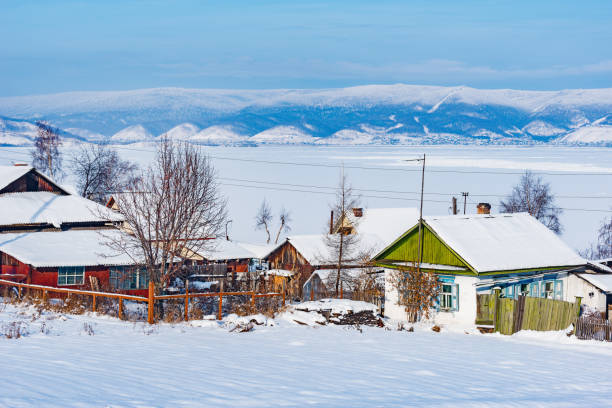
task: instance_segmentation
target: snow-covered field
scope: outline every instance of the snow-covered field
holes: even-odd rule
[[[143,323],[122,322],[110,317],[64,315],[53,313],[39,315],[33,310],[3,304],[0,321],[4,332],[11,322],[21,321],[27,335],[18,339],[0,338],[1,372],[0,407],[192,407],[213,406],[250,407],[286,406],[363,407],[418,406],[529,406],[560,407],[609,406],[612,395],[612,344],[577,340],[562,333],[520,333],[511,337],[444,331],[437,333],[423,328],[414,332],[369,328],[330,326],[305,326],[294,323],[291,315],[285,315],[245,333],[230,332],[233,322],[197,321],[186,324],[148,326]]]
[[[256,147],[203,147],[212,157],[219,176],[222,190],[228,199],[230,239],[262,243],[265,234],[254,229],[254,217],[263,199],[267,198],[275,213],[284,207],[292,213],[292,234],[307,234],[323,232],[329,219],[329,204],[333,199],[333,191],[340,174],[340,168],[289,164],[295,163],[337,166],[344,164],[346,173],[362,199],[363,207],[417,207],[419,198],[420,182],[419,164],[403,161],[427,153],[424,215],[449,215],[452,194],[459,199],[459,208],[463,210],[461,192],[468,192],[467,213],[475,213],[477,202],[490,202],[493,214],[499,212],[499,202],[519,180],[521,172],[527,169],[542,173],[544,181],[549,182],[560,206],[567,209],[560,218],[565,229],[562,238],[575,249],[582,250],[594,239],[602,219],[610,214],[612,207],[612,148],[544,146],[338,146],[282,146],[268,145]],[[155,145],[133,144],[126,146],[116,146],[123,156],[146,166],[154,156]],[[29,148],[4,148],[0,149],[0,164],[10,164],[12,160],[29,160]],[[608,210],[603,212],[590,210]]]

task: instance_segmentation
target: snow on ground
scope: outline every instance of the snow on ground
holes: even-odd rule
[[[237,322],[250,319],[231,316],[221,323],[208,319],[189,323],[149,325],[122,321],[109,317],[88,315],[80,316],[44,313],[39,317],[34,308],[17,308],[11,305],[1,305],[0,327],[4,331],[11,322],[20,321],[28,335],[17,339],[0,338],[3,376],[0,385],[0,407],[72,407],[111,406],[115,407],[286,406],[365,407],[378,406],[532,406],[555,407],[608,405],[612,394],[612,344],[591,341],[579,341],[564,334],[523,332],[511,337],[443,331],[439,333],[423,329],[414,332],[369,328],[359,330],[344,326],[302,326],[290,320],[288,312],[273,320],[260,316],[254,318],[261,323],[251,332],[230,331]]]

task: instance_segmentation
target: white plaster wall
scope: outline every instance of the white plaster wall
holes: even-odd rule
[[[432,320],[435,324],[444,325],[457,325],[463,327],[470,327],[474,326],[476,317],[476,291],[475,284],[478,278],[474,277],[456,276],[455,283],[459,285],[459,310],[455,312],[444,312],[442,311],[435,313]],[[407,315],[403,307],[397,304],[398,298],[397,291],[390,282],[390,274],[393,270],[385,269],[385,316],[394,321],[407,321]]]
[[[597,288],[586,281],[578,277],[573,274],[569,274],[564,280],[564,300],[574,303],[576,295],[582,297],[581,304],[594,308],[601,312],[606,312],[606,295]],[[588,294],[593,293],[592,297]]]
[[[473,327],[475,323],[477,307],[475,282],[476,283],[478,278],[467,276],[456,276],[454,283],[459,285],[459,310],[452,312],[439,311],[434,317],[434,322],[439,325],[451,325],[465,327]]]
[[[391,277],[392,269],[385,269],[385,310],[384,315],[390,319],[396,321],[407,321],[407,315],[405,311],[404,307],[397,304],[398,300],[398,295],[397,291],[391,283]]]

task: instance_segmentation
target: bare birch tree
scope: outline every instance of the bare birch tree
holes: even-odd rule
[[[36,168],[54,179],[59,180],[64,176],[61,168],[62,162],[62,155],[60,149],[62,142],[57,130],[45,121],[36,121],[37,131],[37,135],[34,141],[34,148],[31,152],[32,160],[32,165]]]
[[[164,289],[180,271],[185,262],[185,258],[214,248],[214,239],[223,235],[223,229],[226,217],[226,202],[219,192],[216,173],[209,159],[198,148],[183,142],[176,142],[165,139],[160,143],[155,162],[130,183],[128,192],[116,195],[116,201],[120,211],[125,217],[131,237],[109,242],[109,246],[128,255],[138,263],[142,257],[158,292]]]
[[[77,179],[77,188],[80,195],[87,198],[104,204],[109,198],[112,193],[119,193],[125,191],[136,176],[136,172],[138,168],[136,164],[129,161],[122,160],[116,151],[107,145],[92,145],[81,146],[74,154],[71,159],[71,168],[73,173]]]
[[[257,213],[255,218],[256,224],[256,229],[264,229],[266,233],[267,237],[266,243],[269,244],[271,239],[270,230],[270,225],[273,218],[272,211],[269,205],[265,199],[264,199]]]
[[[554,232],[558,234],[562,233],[562,228],[559,217],[563,210],[556,205],[554,196],[551,191],[549,184],[544,182],[541,177],[537,177],[531,171],[526,171],[522,177],[518,185],[514,187],[510,195],[499,203],[503,212],[509,213],[522,212],[527,212],[536,218]]]
[[[338,296],[344,267],[358,264],[361,258],[359,251],[359,238],[358,234],[348,233],[343,227],[347,221],[348,213],[354,208],[359,207],[359,197],[355,195],[346,175],[343,171],[336,191],[335,201],[331,206],[332,210],[338,217],[335,223],[338,227],[335,233],[325,234],[324,239],[325,244],[329,252],[330,262],[336,268],[335,287],[335,295]],[[356,218],[353,223],[357,222]],[[354,229],[357,226],[353,225]]]

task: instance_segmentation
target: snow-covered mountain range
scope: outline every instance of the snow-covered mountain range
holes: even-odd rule
[[[0,145],[29,145],[36,131],[35,120],[45,120],[62,130],[63,136],[74,140],[123,144],[153,141],[163,135],[171,138],[212,145],[305,144],[440,144],[444,143],[511,144],[550,143],[612,145],[612,88],[602,89],[550,91],[482,90],[466,87],[439,87],[396,84],[317,90],[220,90],[167,88],[109,92],[76,92],[48,95],[0,98]]]

